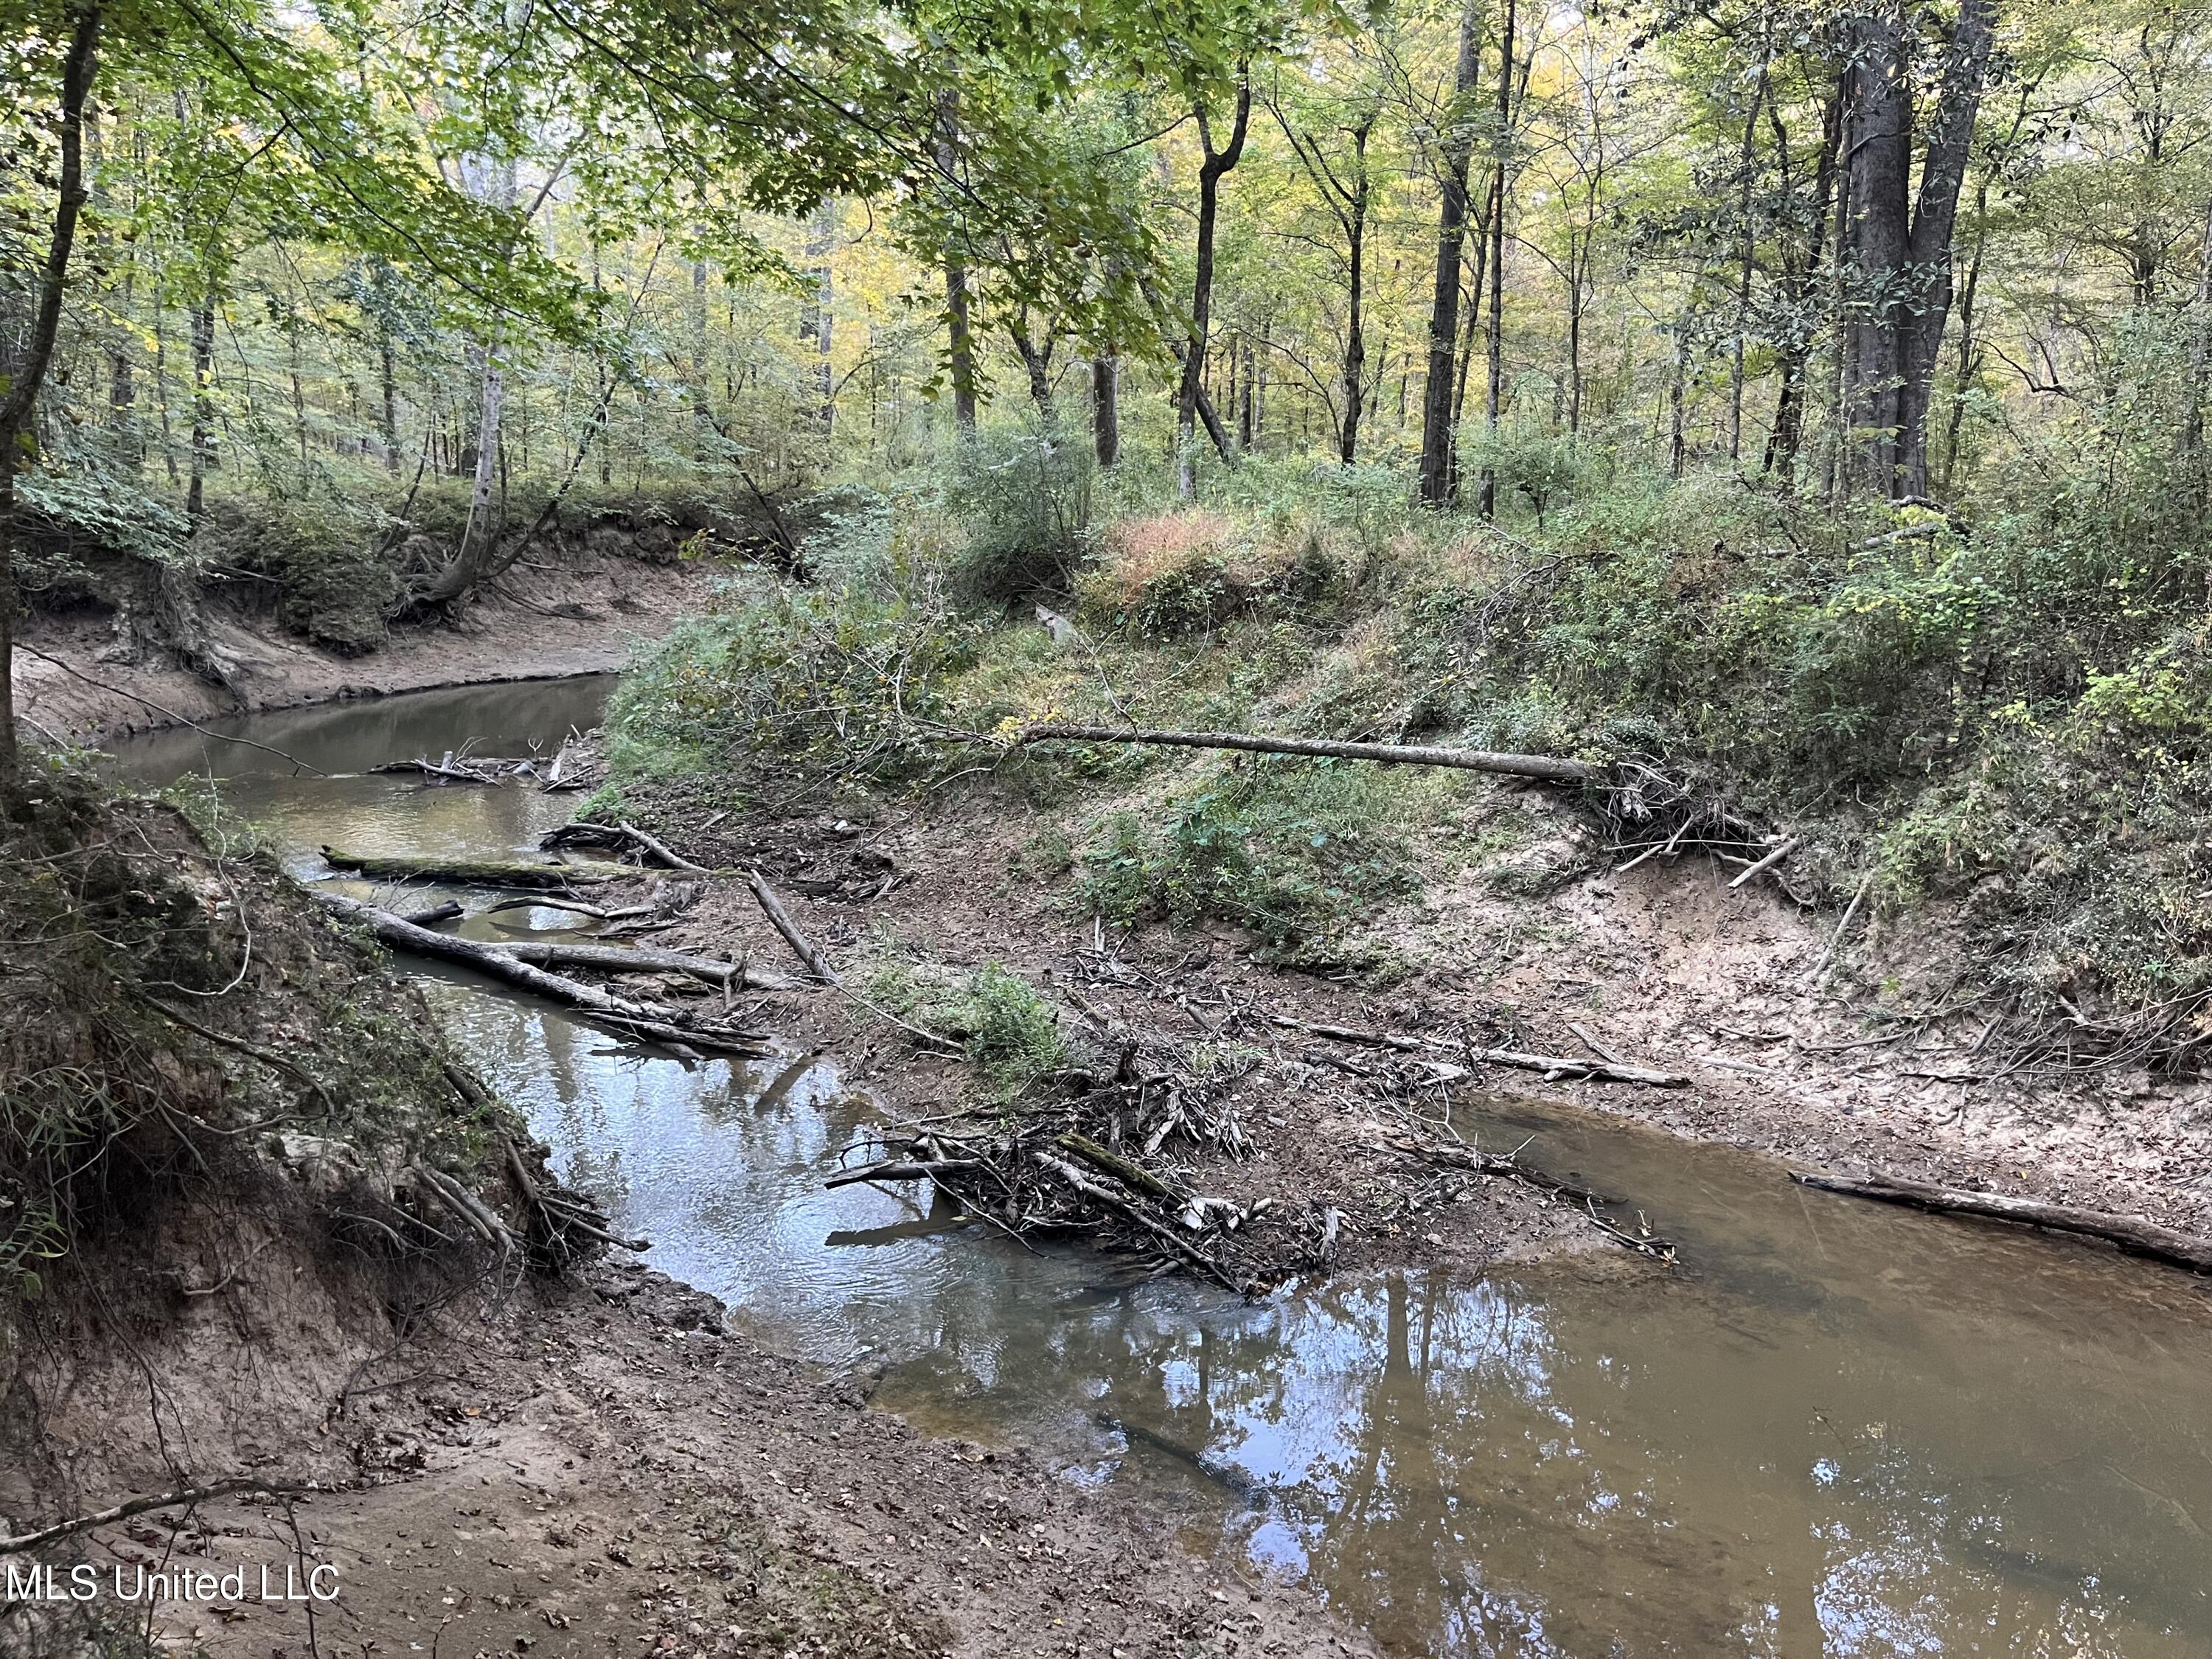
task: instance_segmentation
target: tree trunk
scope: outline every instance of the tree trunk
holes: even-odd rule
[[[1850,481],[1889,500],[1923,496],[1927,489],[1926,422],[1934,370],[1952,301],[1952,236],[1993,33],[1992,0],[1965,0],[1945,55],[1916,199],[1913,195],[1913,104],[1908,70],[1911,47],[1902,16],[1887,8],[1861,17],[1851,27],[1852,51],[1844,73],[1846,148],[1844,170],[1849,207],[1838,254],[1850,264],[1849,305],[1844,334],[1844,411]]]
[[[1498,152],[1493,179],[1489,256],[1490,301],[1487,344],[1486,428],[1493,446],[1499,428],[1503,404],[1503,283],[1504,253],[1504,226],[1513,104],[1514,51],[1516,16],[1516,0],[1504,0],[1498,100]],[[1479,481],[1477,506],[1480,515],[1486,520],[1495,516],[1497,481],[1494,461],[1486,460]]]
[[[1049,423],[1053,416],[1050,373],[1050,362],[1056,342],[1048,326],[1041,344],[1031,341],[1025,327],[1018,323],[1008,324],[1008,333],[1025,368],[1030,396],[1041,418]]]
[[[800,311],[799,334],[802,343],[811,347],[815,362],[811,375],[815,384],[816,404],[811,418],[816,429],[825,437],[830,434],[834,422],[832,352],[834,320],[834,270],[830,260],[835,242],[836,213],[834,204],[826,201],[818,207],[809,224],[804,257],[808,260],[806,299]]]
[[[1739,161],[1741,177],[1738,207],[1741,236],[1731,352],[1729,413],[1729,455],[1732,463],[1741,459],[1746,374],[1746,354],[1756,252],[1756,236],[1752,215],[1757,127],[1768,90],[1768,74],[1763,64],[1743,131]]]
[[[381,402],[381,428],[386,470],[396,477],[400,466],[395,360],[389,337],[386,336],[380,342],[380,389]]]
[[[19,596],[15,575],[15,488],[21,437],[32,428],[36,404],[52,362],[79,218],[89,195],[83,168],[84,114],[97,71],[97,49],[102,19],[101,6],[94,0],[76,11],[64,66],[59,115],[59,166],[56,205],[26,350],[11,368],[0,402],[0,806],[13,805],[21,790],[13,683],[14,630]]]
[[[186,504],[187,520],[196,527],[204,514],[205,479],[215,461],[214,418],[211,392],[216,301],[212,292],[200,298],[190,312],[192,385],[192,419]]]
[[[1345,401],[1340,455],[1343,465],[1355,464],[1365,388],[1365,344],[1364,332],[1364,252],[1370,190],[1365,149],[1372,123],[1354,130],[1354,175],[1345,209],[1349,260],[1346,333],[1342,370]]]
[[[1989,181],[1985,175],[1978,183],[1975,210],[1977,222],[1966,278],[1959,300],[1960,325],[1953,386],[1947,418],[1941,487],[1948,492],[1956,468],[1968,386],[1979,367],[1979,343],[1975,331],[1977,300],[1987,235],[1985,220]]]
[[[1835,191],[1842,128],[1840,85],[1824,100],[1821,146],[1815,166],[1813,195],[1802,261],[1793,262],[1784,278],[1789,323],[1780,356],[1778,402],[1763,462],[1763,471],[1790,486],[1802,441],[1806,377],[1817,329],[1804,312],[1818,286]],[[1772,104],[1768,116],[1777,125],[1778,147],[1786,163],[1789,144]]]
[[[2200,459],[2203,441],[2203,414],[2208,368],[2212,368],[2212,202],[2208,202],[2200,245],[2180,451],[2190,473],[2192,493],[2201,500],[2205,489]]]
[[[1208,341],[1220,179],[1239,163],[1248,133],[1252,97],[1249,70],[1240,68],[1232,126],[1227,145],[1216,149],[1210,122],[1202,105],[1194,110],[1202,147],[1194,286],[1188,345],[1184,354],[1177,399],[1178,494],[1185,501],[1194,495],[1194,438]]]
[[[1455,492],[1456,469],[1453,462],[1456,427],[1455,362],[1472,145],[1466,118],[1479,82],[1481,9],[1478,0],[1468,0],[1462,11],[1451,116],[1442,151],[1441,200],[1423,406],[1419,491],[1421,501],[1433,506],[1449,505]]]
[[[1091,366],[1094,453],[1099,468],[1109,468],[1118,464],[1121,452],[1121,434],[1119,404],[1120,359],[1111,353],[1094,356]]]
[[[945,267],[948,346],[947,368],[953,396],[956,437],[963,442],[974,435],[977,422],[977,399],[969,286],[965,265],[957,247],[947,247]],[[957,91],[948,88],[938,96],[935,114],[934,160],[939,172],[948,183],[957,178]]]
[[[1241,400],[1237,413],[1238,429],[1238,450],[1243,453],[1249,453],[1255,447],[1257,404],[1256,381],[1257,371],[1256,349],[1248,339],[1243,347],[1244,366]]]

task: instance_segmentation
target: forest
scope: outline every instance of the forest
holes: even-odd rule
[[[872,1533],[824,1541],[799,1479],[720,1487],[639,1426],[672,1366],[726,1455],[859,1480],[794,1448],[845,1407],[848,1337],[957,1468],[885,1475],[883,1512],[1001,1502],[1051,1518],[1117,1652],[1255,1652],[1204,1605],[1253,1589],[1254,1642],[1371,1639],[1380,1653],[1844,1651],[1825,1567],[1735,1526],[1766,1487],[1669,1499],[1680,1540],[1712,1534],[1719,1569],[1607,1509],[1586,1604],[1561,1522],[1594,1498],[1540,1460],[1490,1486],[1468,1427],[1499,1388],[1538,1417],[1573,1395],[1485,1300],[1510,1263],[1624,1249],[1655,1284],[1741,1265],[1763,1176],[1675,1177],[1673,1152],[1598,1152],[1500,1100],[1656,1125],[1808,1188],[1943,1212],[1955,1261],[1887,1208],[1820,1210],[1994,1324],[1967,1369],[2041,1347],[1993,1257],[2013,1233],[2083,1306],[2124,1306],[2185,1353],[2203,1310],[2123,1289],[2084,1237],[2170,1267],[2212,1272],[2212,7],[2166,0],[0,0],[0,1562],[217,1504],[276,1558],[307,1562],[302,1492],[347,1495],[318,1524],[388,1554],[409,1514],[379,1492],[476,1466],[398,1460],[533,1411],[515,1370],[555,1364],[623,1459],[621,1488],[681,1491],[660,1531],[606,1547],[707,1567],[605,1629],[703,1653],[1009,1651],[1048,1631],[1041,1567],[988,1589],[947,1539],[886,1577]],[[1808,1510],[1809,1535],[1893,1537],[1850,1557],[1893,1644],[2073,1631],[2074,1651],[2185,1654],[2212,1634],[2154,1583],[2212,1467],[2176,1449],[1970,1522],[1907,1521],[2004,1431],[1919,1419],[1862,1377],[1869,1439],[1923,1433],[1878,1524]],[[1260,1305],[1273,1323],[1199,1314],[1195,1406],[1156,1306],[1066,1338],[1085,1404],[1012,1385],[1066,1236]],[[1153,1489],[1100,1522],[1071,1518],[1044,1464],[1091,1467],[1105,1446],[1250,1515],[1156,1602],[1139,1593]],[[731,1231],[738,1199],[902,1263],[948,1227],[988,1281],[933,1280],[815,1308],[789,1237]],[[483,1575],[439,1610],[379,1584],[337,1648],[414,1618],[483,1642],[537,1594]],[[2069,1357],[2039,1434],[2087,1446],[2099,1389],[2148,1388]],[[1559,1340],[1603,1345],[1595,1274],[1534,1293]],[[1287,1421],[1365,1425],[1300,1474],[1252,1449]],[[544,1604],[546,1651],[601,1652],[598,1590]],[[0,1597],[0,1656],[61,1651],[61,1615]],[[1886,1309],[1815,1233],[1814,1297]],[[289,1424],[258,1462],[210,1454],[252,1410]],[[1638,1425],[1638,1474],[1721,1455]],[[853,1456],[898,1464],[907,1442],[859,1409]],[[576,1425],[531,1429],[548,1504]],[[1466,1560],[1462,1497],[1518,1542]],[[686,1144],[724,1185],[680,1219]],[[631,1524],[612,1487],[556,1533]],[[101,1409],[147,1418],[143,1435],[96,1453]],[[1038,1469],[964,1452],[1017,1428]],[[739,1401],[722,1368],[799,1366]],[[1770,1377],[1774,1417],[1810,1413],[1802,1378]],[[1696,1415],[1667,1341],[1650,1378]],[[772,1146],[727,1115],[799,1114]],[[1358,1352],[1375,1369],[1356,1389],[1316,1355]],[[902,1295],[927,1337],[867,1323]]]

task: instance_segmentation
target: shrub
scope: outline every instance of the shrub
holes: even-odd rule
[[[790,760],[832,762],[854,778],[882,781],[927,770],[939,753],[927,723],[948,723],[957,714],[948,698],[949,683],[972,661],[973,629],[950,618],[928,594],[884,598],[853,589],[811,592],[778,585],[765,592],[738,586],[726,592],[715,611],[688,621],[627,677],[611,703],[607,722],[612,764],[618,776],[675,775],[731,764],[757,750]]]
[[[1186,509],[1124,519],[1106,532],[1103,561],[1080,584],[1079,596],[1083,614],[1098,626],[1125,631],[1138,639],[1164,641],[1215,631],[1238,617],[1269,607],[1298,608],[1328,594],[1343,585],[1346,568],[1322,529],[1290,529],[1277,536],[1214,509]]]
[[[1082,433],[1043,422],[1024,427],[994,426],[961,447],[943,492],[943,507],[963,534],[948,574],[954,592],[966,599],[999,604],[1032,591],[1068,592],[1089,550],[1096,460]]]

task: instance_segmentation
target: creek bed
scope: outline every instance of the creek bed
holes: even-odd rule
[[[2153,1659],[2212,1654],[2212,1298],[2203,1283],[2086,1247],[1794,1189],[1773,1162],[1584,1112],[1501,1098],[1472,1103],[1480,1138],[1633,1200],[1683,1255],[1672,1273],[1609,1255],[1467,1273],[1431,1268],[1332,1279],[1253,1303],[1072,1249],[1033,1255],[866,1187],[823,1191],[824,1165],[876,1116],[818,1057],[690,1063],[643,1056],[557,1011],[507,996],[465,973],[408,963],[493,1079],[528,1112],[565,1176],[602,1198],[622,1231],[652,1237],[651,1264],[714,1294],[771,1346],[831,1364],[887,1364],[877,1401],[930,1431],[1035,1443],[1082,1483],[1134,1487],[1209,1549],[1225,1539],[1258,1571],[1303,1577],[1397,1653],[1508,1659],[1990,1654]],[[269,827],[301,875],[319,878],[322,842],[393,854],[495,856],[531,847],[577,798],[387,777],[300,775],[270,755],[178,731],[118,744],[123,766],[150,782],[211,771],[232,810]],[[598,678],[418,694],[245,719],[225,726],[334,773],[460,748],[511,754],[596,720],[611,681]],[[575,917],[524,908],[472,926],[487,935],[576,927]]]

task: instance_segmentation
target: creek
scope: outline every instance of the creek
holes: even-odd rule
[[[1775,1162],[1588,1113],[1503,1097],[1468,1101],[1482,1142],[1624,1195],[1681,1249],[1671,1271],[1614,1252],[1470,1271],[1421,1268],[1311,1284],[1254,1303],[1074,1249],[1035,1254],[862,1186],[824,1192],[825,1167],[875,1119],[823,1056],[691,1063],[651,1057],[463,972],[411,963],[440,1014],[554,1150],[556,1167],[653,1244],[648,1262],[716,1296],[766,1345],[834,1366],[887,1366],[875,1401],[930,1431],[1034,1444],[1079,1483],[1133,1488],[1208,1551],[1225,1542],[1251,1571],[1302,1577],[1396,1653],[1506,1659],[1975,1654],[2152,1659],[2212,1655],[2212,1299],[2203,1282],[2082,1245],[1799,1190]],[[227,809],[265,826],[303,879],[325,879],[320,843],[397,854],[495,856],[532,847],[577,798],[382,776],[309,777],[266,753],[175,730],[119,744],[118,763],[149,784],[212,773]],[[245,718],[222,726],[336,774],[462,747],[508,755],[595,723],[611,681],[598,678],[426,693]],[[524,908],[465,924],[483,937],[578,928],[574,915]]]

